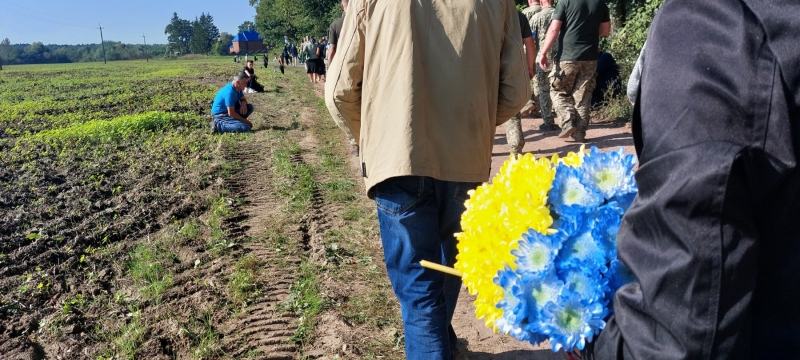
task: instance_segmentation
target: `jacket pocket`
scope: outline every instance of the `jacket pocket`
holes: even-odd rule
[[[402,176],[387,179],[376,185],[375,190],[374,199],[378,208],[382,211],[394,216],[398,216],[407,212],[421,201],[424,191],[424,177],[418,176]]]
[[[555,67],[552,71],[552,75],[551,75],[549,80],[550,80],[551,89],[558,91],[560,91],[562,87],[563,82],[564,72],[559,67]]]

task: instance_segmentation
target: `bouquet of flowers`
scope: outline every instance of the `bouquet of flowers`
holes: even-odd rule
[[[616,237],[622,216],[635,197],[637,188],[634,178],[635,157],[622,150],[603,152],[593,147],[567,156],[535,159],[530,153],[520,157],[513,156],[502,167],[491,183],[482,185],[471,193],[461,220],[462,232],[457,234],[459,254],[455,266],[471,294],[475,295],[476,317],[484,319],[486,325],[523,341],[535,344],[549,339],[552,350],[582,348],[605,327],[605,321],[612,311],[610,302],[616,290],[634,278],[616,257]]]

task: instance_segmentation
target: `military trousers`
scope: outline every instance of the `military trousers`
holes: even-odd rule
[[[521,114],[517,113],[516,115],[505,123],[507,144],[508,144],[510,153],[513,154],[520,154],[524,146],[525,142],[523,134],[521,127]]]
[[[562,128],[576,127],[575,137],[584,137],[590,121],[591,96],[595,86],[597,60],[592,61],[563,61],[555,62],[554,67],[549,75],[550,83],[555,105],[555,109],[560,119]]]
[[[537,63],[536,68],[536,74],[534,83],[536,87],[534,88],[537,93],[542,118],[545,125],[554,125],[554,119],[552,111],[552,104],[550,92],[550,83],[548,80],[548,76],[549,72],[541,69]]]
[[[540,82],[537,76],[534,76],[531,82],[531,87],[532,89],[531,96],[525,107],[526,108],[531,109],[530,112],[535,113],[540,110],[540,98],[539,93],[540,95],[539,86]]]

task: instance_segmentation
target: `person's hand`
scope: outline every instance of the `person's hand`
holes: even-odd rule
[[[240,102],[240,113],[244,116],[247,112],[247,103],[243,102]]]
[[[538,56],[537,62],[542,70],[547,71],[548,69],[548,60],[546,54],[542,53]]]

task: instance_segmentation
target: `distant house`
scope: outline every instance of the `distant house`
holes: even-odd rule
[[[230,49],[230,53],[239,53],[260,52],[265,50],[263,40],[256,31],[249,30],[240,33],[235,36],[232,41],[232,45]]]

